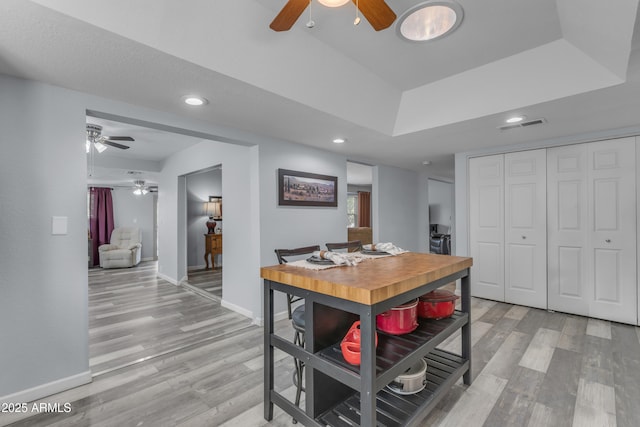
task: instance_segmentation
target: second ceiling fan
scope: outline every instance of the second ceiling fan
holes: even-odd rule
[[[389,27],[395,20],[396,16],[392,9],[388,6],[384,0],[352,0],[362,14],[376,31],[379,31]],[[288,0],[284,7],[271,23],[270,28],[275,31],[285,31],[289,30],[308,6],[312,0]]]
[[[128,149],[131,147],[113,141],[128,141],[132,142],[136,140],[129,136],[110,136],[102,135],[102,126],[89,123],[86,125],[87,139],[87,152],[89,152],[91,143],[93,143],[98,152],[102,152],[109,146],[121,149]]]

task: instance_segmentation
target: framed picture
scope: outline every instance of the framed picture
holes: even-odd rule
[[[288,206],[306,206],[337,207],[337,177],[282,169],[278,169],[278,204]]]

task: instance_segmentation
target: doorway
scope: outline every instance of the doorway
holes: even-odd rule
[[[220,301],[223,295],[223,250],[222,241],[223,227],[222,164],[185,175],[186,197],[187,246],[187,281],[182,283],[204,296]]]

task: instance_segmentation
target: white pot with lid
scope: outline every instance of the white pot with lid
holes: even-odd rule
[[[427,364],[425,360],[421,358],[412,366],[403,373],[395,378],[392,382],[387,385],[388,389],[395,393],[405,395],[418,393],[424,389],[427,382],[426,378]]]

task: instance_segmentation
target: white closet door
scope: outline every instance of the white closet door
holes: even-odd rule
[[[594,207],[589,210],[590,244],[588,258],[587,281],[594,284],[590,294],[590,316],[628,323],[637,324],[636,263],[635,142],[634,137],[614,140],[597,142],[588,144],[589,173],[589,205]]]
[[[547,309],[547,228],[546,219],[547,215],[546,194],[546,150],[542,149],[505,154],[505,302]]]
[[[588,316],[589,308],[588,286],[586,281],[588,224],[587,193],[587,144],[577,144],[563,147],[549,148],[547,152],[548,250],[548,309]]]
[[[470,253],[474,260],[471,288],[471,294],[478,297],[503,301],[505,296],[504,279],[504,155],[499,155],[469,159],[470,215]]]
[[[549,214],[548,218],[549,308],[555,310],[628,323],[637,324],[636,263],[636,232],[635,143],[633,137],[548,149],[548,194]]]

